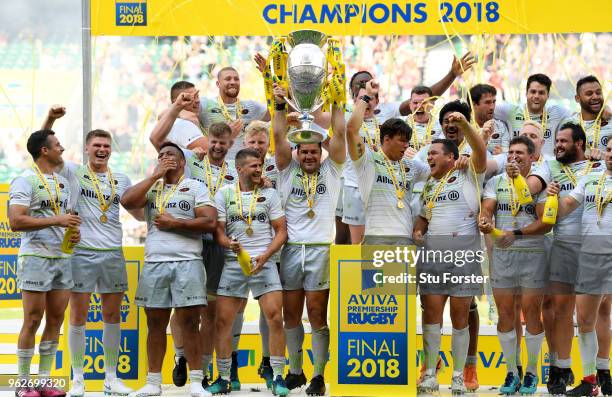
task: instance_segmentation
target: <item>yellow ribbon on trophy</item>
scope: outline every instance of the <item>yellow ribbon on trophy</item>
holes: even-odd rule
[[[342,56],[339,39],[329,38],[326,58],[326,62],[331,65],[332,71],[331,77],[328,80],[327,75],[324,85],[322,95],[324,101],[323,110],[326,111],[331,111],[331,107],[333,104],[343,107],[346,103],[346,82],[345,65],[342,60]]]
[[[265,70],[263,71],[264,87],[266,102],[271,119],[273,121],[275,111],[273,89],[275,83],[287,88],[288,87],[286,74],[288,69],[286,67],[288,54],[285,50],[286,37],[281,37],[273,42],[268,56],[266,60]],[[270,139],[269,151],[272,155],[274,152],[274,136],[272,128],[270,124],[270,132],[269,141]]]

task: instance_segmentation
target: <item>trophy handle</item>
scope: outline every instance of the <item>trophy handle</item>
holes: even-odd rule
[[[287,97],[283,97],[289,106],[290,106],[297,111],[301,113],[301,111],[293,101]]]

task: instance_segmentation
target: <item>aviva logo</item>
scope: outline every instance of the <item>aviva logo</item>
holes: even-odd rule
[[[369,289],[375,288],[379,288],[383,286],[382,282],[376,284],[375,277],[376,274],[383,274],[382,270],[378,269],[362,269],[361,274],[361,290],[362,292]]]

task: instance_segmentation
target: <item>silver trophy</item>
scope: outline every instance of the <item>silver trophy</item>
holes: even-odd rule
[[[326,56],[322,49],[326,42],[327,36],[320,32],[313,30],[300,30],[288,34],[287,43],[292,47],[288,54],[287,69],[289,95],[292,99],[285,98],[289,105],[301,113],[298,119],[303,127],[289,131],[287,139],[294,144],[304,143],[316,143],[324,141],[327,137],[326,131],[313,122],[314,118],[311,114],[323,105],[322,96],[323,86],[327,72],[326,67]]]

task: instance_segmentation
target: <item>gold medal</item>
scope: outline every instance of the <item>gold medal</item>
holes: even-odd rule
[[[431,221],[432,217],[432,209],[430,208],[426,208],[425,213],[425,217],[427,221]]]
[[[404,208],[404,204],[403,201],[399,200],[397,202],[397,206],[399,209],[403,209]]]
[[[107,214],[102,214],[99,219],[103,223],[107,223],[108,219],[109,218],[105,215]]]
[[[254,232],[251,226],[247,227],[246,232],[247,236],[251,237],[254,233]]]
[[[311,208],[307,213],[308,218],[312,219],[313,217],[314,219],[315,213]]]

